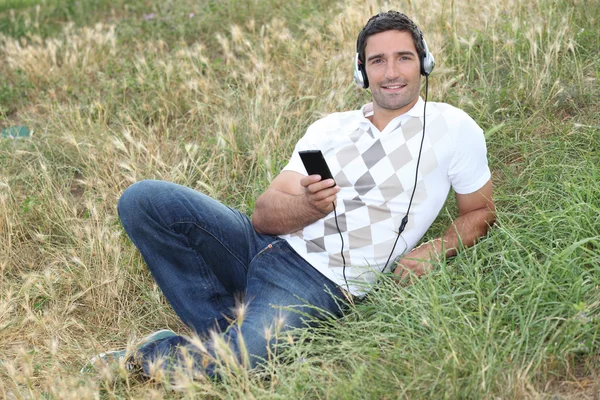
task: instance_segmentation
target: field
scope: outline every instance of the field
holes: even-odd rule
[[[27,126],[33,136],[20,139],[0,138],[0,399],[204,398],[455,399],[597,399],[600,395],[600,238],[600,2],[596,0],[404,0],[388,3],[371,0],[224,0],[136,1],[0,0],[0,128]],[[225,364],[222,381],[146,381],[113,367],[82,375],[79,371],[98,351],[129,346],[154,330],[166,328],[189,334],[170,308],[120,224],[116,211],[118,197],[129,185],[142,179],[162,179],[187,185],[251,215],[255,200],[287,161],[296,142],[311,122],[326,114],[361,107],[371,96],[353,85],[351,66],[358,32],[373,13],[394,8],[405,12],[419,24],[438,63],[429,81],[429,100],[447,102],[466,110],[485,130],[498,210],[498,223],[477,245],[439,263],[432,273],[405,288],[383,275],[380,287],[341,320],[302,332],[261,370],[250,374]],[[451,198],[424,240],[440,235],[456,211]]]

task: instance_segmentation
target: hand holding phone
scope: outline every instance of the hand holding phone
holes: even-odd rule
[[[333,176],[320,150],[309,150],[305,151],[300,151],[299,154],[306,169],[309,176],[314,175],[320,175],[321,181],[312,183],[301,183],[305,188],[310,203],[324,215],[326,215],[331,212],[331,207],[335,208],[335,204],[336,196],[340,189],[335,182],[330,186],[323,186],[322,181],[330,179],[334,181]],[[310,178],[307,177],[302,179],[305,181]]]

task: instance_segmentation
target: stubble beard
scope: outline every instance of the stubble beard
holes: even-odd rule
[[[383,93],[383,90],[379,86],[377,90],[372,90],[373,101],[381,108],[383,109],[392,111],[401,109],[410,104],[418,98],[420,86],[407,84],[407,85],[404,89],[404,93],[391,94]],[[384,86],[391,85],[395,83],[405,84],[405,82],[387,82],[381,85]]]

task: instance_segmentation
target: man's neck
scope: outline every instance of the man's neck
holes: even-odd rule
[[[399,109],[394,110],[386,109],[379,107],[377,103],[373,102],[373,115],[368,118],[381,133],[389,123],[395,118],[406,113],[407,112],[412,109],[417,102],[419,98],[417,97],[414,101]]]

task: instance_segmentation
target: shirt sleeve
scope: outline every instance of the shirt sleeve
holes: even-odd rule
[[[311,124],[305,134],[297,143],[288,164],[281,171],[293,171],[307,176],[307,172],[298,153],[299,151],[308,150],[320,150],[324,153],[326,152],[329,142],[327,133],[332,129],[332,117],[326,117]]]
[[[482,130],[472,118],[465,114],[459,126],[457,137],[454,141],[456,145],[455,152],[451,162],[448,174],[453,190],[459,194],[467,194],[475,192],[485,185],[491,177],[491,173],[488,164],[485,137]]]

